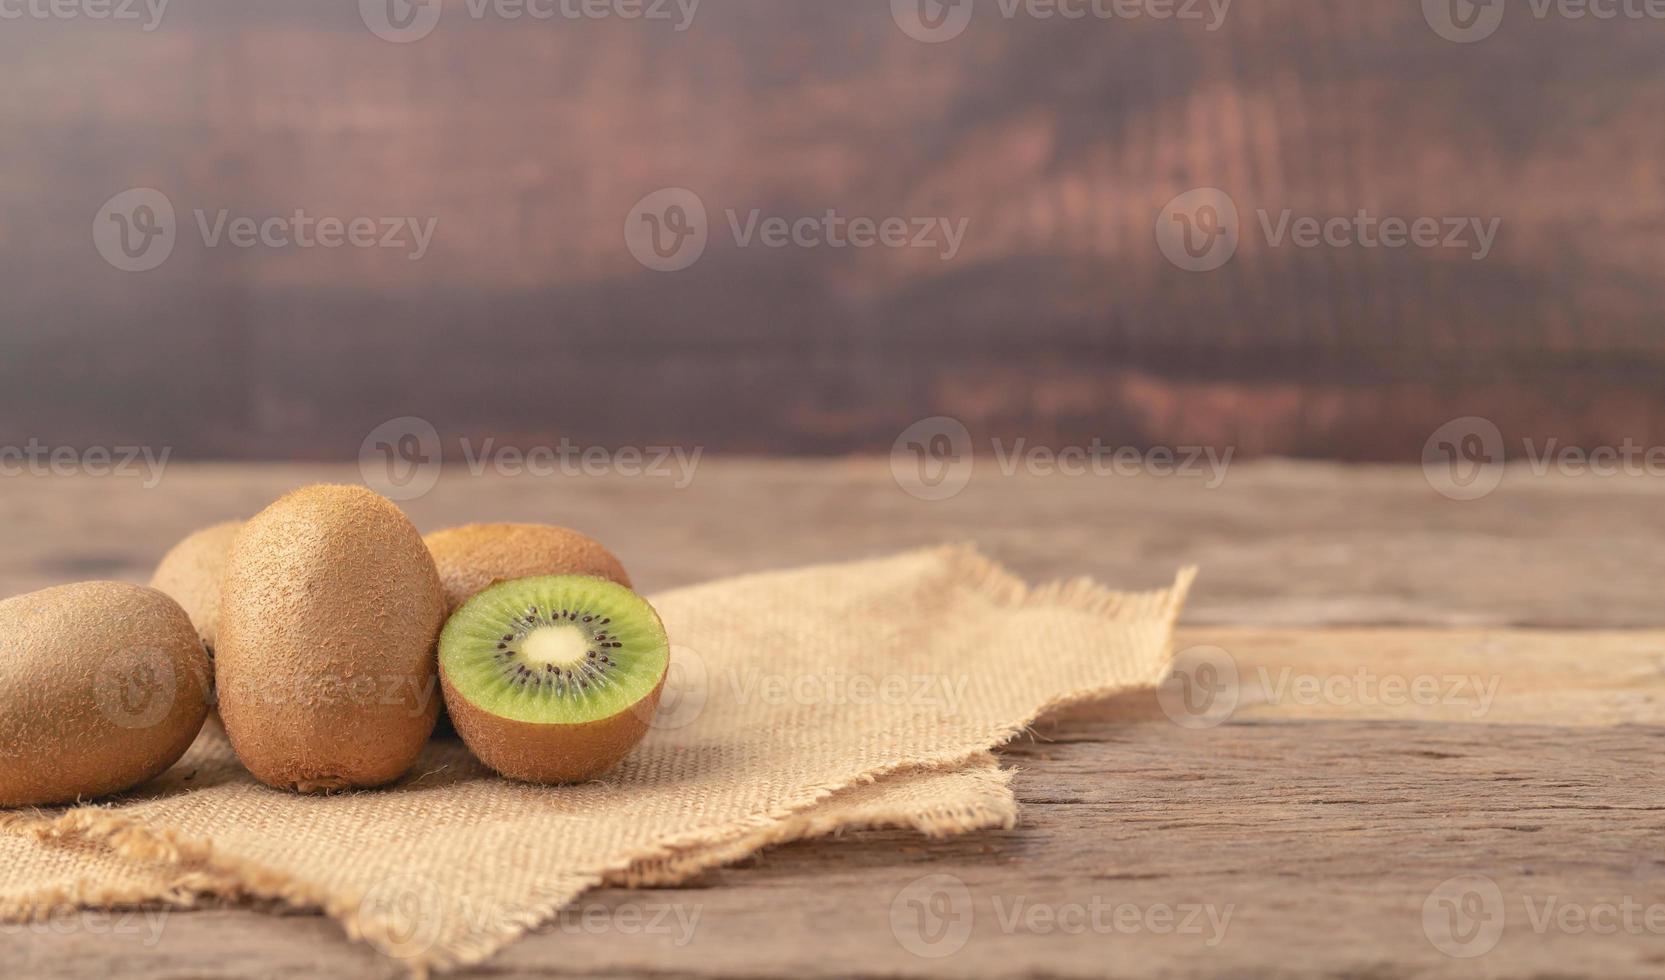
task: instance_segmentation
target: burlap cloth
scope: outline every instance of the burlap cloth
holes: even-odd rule
[[[261,787],[238,765],[222,732],[212,723],[179,766],[117,806],[0,814],[0,918],[28,918],[71,904],[90,906],[159,902],[181,907],[248,898],[325,911],[349,932],[419,970],[480,962],[599,884],[669,884],[774,843],[860,826],[903,826],[938,836],[1013,824],[1018,810],[1007,777],[988,753],[1054,705],[1160,683],[1170,665],[1172,628],[1191,580],[1187,570],[1168,591],[1115,593],[1086,580],[1030,588],[967,548],[941,548],[877,560],[750,576],[655,596],[672,640],[675,668],[654,732],[607,781],[563,789],[514,784],[491,776],[456,741],[436,740],[412,775],[390,790],[309,799]]]

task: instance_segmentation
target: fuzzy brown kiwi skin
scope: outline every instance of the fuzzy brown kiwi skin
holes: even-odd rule
[[[216,672],[222,723],[239,758],[256,778],[272,787],[311,793],[382,786],[408,772],[431,735],[438,709],[436,640],[445,617],[444,594],[433,561],[415,528],[392,502],[360,486],[313,486],[290,493],[250,520],[235,538],[224,581]]]
[[[465,744],[481,762],[504,777],[538,784],[570,784],[591,780],[607,772],[625,758],[646,735],[664,689],[666,673],[648,696],[612,717],[584,724],[536,724],[516,721],[482,711],[459,694],[442,674],[441,679],[447,710]]]
[[[52,588],[0,602],[0,635],[6,636],[0,674],[0,807],[47,806],[89,800],[131,789],[159,775],[179,760],[200,732],[208,711],[209,659],[188,616],[173,599],[158,591],[125,583],[93,582]]]
[[[217,642],[222,578],[233,541],[243,522],[229,521],[200,529],[180,541],[164,556],[151,577],[150,586],[167,594],[178,602],[189,616],[211,658]]]
[[[558,526],[534,524],[491,523],[466,525],[429,534],[425,540],[434,557],[446,591],[449,614],[480,592],[495,583],[551,575],[581,575],[607,579],[633,589],[630,577],[616,556],[600,543],[579,532]]]

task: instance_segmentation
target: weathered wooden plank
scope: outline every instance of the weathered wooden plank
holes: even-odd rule
[[[1644,478],[1583,479],[1537,476],[1513,467],[1494,495],[1462,503],[1437,495],[1417,467],[1348,468],[1316,463],[1232,462],[1215,487],[1211,477],[1004,475],[994,459],[979,459],[962,494],[940,502],[919,501],[900,490],[886,460],[764,461],[705,455],[688,472],[668,462],[662,476],[473,476],[459,457],[430,494],[404,504],[420,528],[433,529],[472,520],[553,521],[593,532],[617,551],[645,590],[654,591],[744,572],[877,555],[950,541],[971,541],[1031,580],[1089,575],[1122,587],[1165,585],[1180,564],[1203,567],[1186,621],[1238,625],[1665,626],[1659,587],[1665,576],[1665,484]],[[152,490],[140,479],[6,479],[0,514],[8,538],[0,562],[0,592],[12,594],[80,578],[143,579],[172,542],[203,523],[251,514],[286,490],[311,481],[360,481],[357,467],[170,465]]]
[[[903,495],[880,460],[802,463],[708,460],[681,491],[644,479],[509,480],[452,475],[407,508],[424,528],[470,519],[560,519],[613,541],[648,589],[734,572],[871,553],[956,538],[973,539],[1032,578],[1092,573],[1119,584],[1153,584],[1180,562],[1200,561],[1206,574],[1179,642],[1186,671],[1227,654],[1238,675],[1234,711],[1199,729],[1172,691],[1068,710],[1003,752],[1026,808],[1018,829],[938,842],[882,831],[786,846],[674,889],[597,891],[574,916],[507,950],[478,972],[503,976],[1011,975],[1207,977],[1658,976],[1665,959],[1665,815],[1656,760],[1665,744],[1665,632],[1289,627],[1286,623],[1494,622],[1654,625],[1661,513],[1654,488],[1629,482],[1510,479],[1489,499],[1463,505],[1434,495],[1416,469],[1349,469],[1307,464],[1236,465],[1218,489],[1146,478],[1068,480],[977,476],[960,497],[932,505]],[[141,578],[153,556],[191,525],[251,511],[295,483],[357,477],[354,468],[172,466],[154,490],[115,480],[14,480],[0,498],[0,522],[11,530],[0,579],[19,586],[105,573]],[[55,926],[0,931],[0,970],[10,975],[254,976],[395,975],[395,969],[318,917],[223,909],[155,917],[70,916]],[[1497,891],[1476,891],[1477,924],[1505,922],[1494,948],[1471,960],[1441,952],[1444,881],[1483,874]],[[945,874],[964,884],[972,915],[964,946],[943,958],[920,957],[916,898],[943,911],[948,936],[964,909]],[[1222,932],[1152,931],[1168,907],[1185,916],[1193,905],[1230,918]],[[1068,932],[1095,903],[1131,909],[1102,927]],[[1236,618],[1260,628],[1209,625]]]
[[[355,4],[297,0],[269,9],[172,4],[159,27],[35,17],[9,19],[1,39],[0,288],[7,331],[0,366],[0,444],[174,440],[184,451],[251,457],[332,453],[341,437],[407,411],[489,431],[627,442],[648,431],[723,448],[798,452],[880,449],[914,418],[942,412],[974,419],[990,434],[1155,442],[1196,439],[1263,452],[1411,459],[1428,431],[1455,415],[1494,411],[1505,428],[1603,442],[1659,438],[1658,226],[1665,197],[1645,165],[1662,156],[1660,19],[1516,15],[1483,45],[1459,46],[1436,36],[1419,5],[1259,0],[1194,19],[1154,16],[1161,4],[1121,4],[1144,16],[1076,19],[1028,14],[1057,6],[979,0],[971,29],[951,44],[921,45],[898,28],[888,4],[707,0],[689,26],[614,17],[505,18],[489,11],[573,4],[484,4],[452,9],[421,44],[383,44],[366,27]],[[414,217],[439,221],[430,250],[207,248],[192,212],[241,216]],[[740,247],[727,216],[810,217],[838,213],[968,221],[960,250]],[[1467,248],[1299,247],[1260,230],[1289,218],[1350,219],[1362,209],[1372,218],[1498,221],[1495,247],[1480,260]],[[180,243],[164,268],[136,277],[112,269],[87,245],[91,218],[114,192],[147,185],[168,193],[180,215]],[[624,248],[622,225],[638,199],[667,185],[696,189],[711,211],[712,243],[697,265],[672,276],[648,272]],[[1174,195],[1201,185],[1227,189],[1239,207],[1243,243],[1230,265],[1202,275],[1170,265],[1155,243],[1156,216]]]
[[[623,975],[709,976],[1048,975],[1073,976],[1473,976],[1653,977],[1665,961],[1665,865],[1657,857],[1664,821],[1655,759],[1665,744],[1658,730],[1336,721],[1255,721],[1206,732],[1180,731],[1164,721],[1092,721],[1056,728],[1051,742],[1024,743],[1008,750],[1026,806],[1022,827],[938,843],[892,833],[857,833],[835,842],[787,845],[741,867],[712,872],[686,888],[595,892],[570,918],[503,952],[481,974],[520,977]],[[5,946],[0,965],[46,971],[121,963],[124,975],[148,978],[196,972],[270,976],[390,968],[341,940],[323,920],[220,911],[166,916],[156,945],[145,948],[149,922],[136,916],[119,935],[22,933]],[[1499,889],[1506,926],[1495,947],[1474,961],[1447,956],[1434,912],[1424,930],[1424,906],[1443,882],[1463,874],[1483,875]],[[944,928],[968,920],[970,935],[933,944],[897,896],[943,901]],[[1631,907],[1638,908],[1616,934],[1598,934],[1576,917]]]

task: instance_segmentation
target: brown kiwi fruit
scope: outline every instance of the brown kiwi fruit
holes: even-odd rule
[[[570,783],[590,779],[616,766],[647,734],[667,676],[671,652],[664,628],[652,606],[634,592],[610,580],[577,576],[549,576],[497,584],[471,599],[447,623],[440,642],[440,671],[447,709],[461,738],[481,761],[504,776],[538,783]]]
[[[235,537],[225,574],[215,667],[222,723],[239,758],[258,779],[273,787],[315,792],[381,786],[408,772],[432,732],[437,712],[435,643],[446,614],[444,596],[432,558],[416,530],[395,504],[367,489],[354,486],[312,486],[287,495],[250,520]]]
[[[428,534],[425,540],[434,558],[445,588],[449,611],[453,613],[474,595],[498,582],[553,575],[577,575],[604,578],[631,589],[631,579],[617,557],[593,538],[564,527],[535,524],[492,523],[468,525]]]
[[[0,602],[0,635],[6,639],[0,662],[0,807],[66,804],[125,791],[159,775],[181,758],[201,729],[208,711],[209,660],[188,615],[173,599],[156,590],[124,583],[92,582],[51,588]]]
[[[221,581],[233,541],[243,522],[229,521],[198,530],[177,543],[162,559],[152,576],[150,586],[174,598],[188,614],[210,656],[214,653],[218,633],[221,587]]]

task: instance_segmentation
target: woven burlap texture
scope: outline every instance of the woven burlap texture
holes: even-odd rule
[[[303,798],[257,785],[239,765],[214,724],[171,772],[116,805],[0,815],[0,918],[48,915],[61,907],[161,902],[181,907],[245,898],[324,910],[357,937],[420,970],[478,963],[600,884],[669,884],[774,843],[862,826],[904,826],[938,836],[1012,824],[1017,813],[1008,778],[989,753],[1053,706],[1159,684],[1170,666],[1172,629],[1192,577],[1184,571],[1170,590],[1118,594],[1085,579],[1031,588],[968,548],[955,547],[727,580],[654,596],[673,642],[673,673],[655,728],[634,754],[603,781],[575,787],[536,787],[495,779],[453,741],[436,740],[411,775],[391,790]]]

